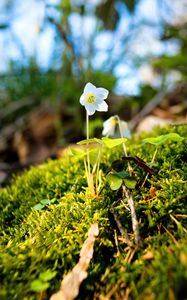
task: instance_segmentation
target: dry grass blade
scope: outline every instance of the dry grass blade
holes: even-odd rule
[[[62,281],[60,290],[56,293],[51,296],[50,300],[72,300],[76,298],[78,296],[79,290],[80,285],[85,278],[87,277],[87,273],[86,271],[93,256],[94,246],[95,240],[99,233],[98,224],[96,223],[91,225],[90,229],[88,231],[88,237],[85,241],[80,252],[80,258],[78,262],[72,270],[71,272],[66,275]]]
[[[170,218],[176,223],[177,227],[182,229],[185,233],[187,233],[187,229],[184,227],[182,225],[172,214],[170,214]]]

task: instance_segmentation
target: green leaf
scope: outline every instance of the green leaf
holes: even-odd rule
[[[127,188],[132,189],[134,189],[136,185],[137,182],[135,177],[133,176],[129,176],[125,178],[124,177],[124,182]]]
[[[108,138],[104,137],[106,138],[102,138],[102,140],[106,147],[111,148],[115,147],[122,144],[126,142],[127,140],[126,138],[122,138],[112,139]]]
[[[42,210],[43,209],[45,205],[44,205],[40,203],[36,204],[33,208],[35,210]]]
[[[42,280],[37,279],[31,282],[31,290],[35,292],[39,292],[43,290],[45,290],[49,287],[49,283],[41,281]]]
[[[123,181],[122,178],[121,178],[115,173],[111,173],[113,172],[109,173],[106,177],[106,181],[107,180],[109,184],[111,189],[114,190],[118,190],[122,184]]]
[[[123,179],[129,176],[127,172],[123,171],[118,172],[116,173],[119,177]]]
[[[161,135],[157,137],[153,137],[147,138],[142,141],[144,143],[149,143],[157,146],[163,143],[167,140],[178,141],[182,141],[184,138],[179,135],[180,134],[174,133],[168,133],[170,134],[162,135]]]
[[[39,202],[41,203],[39,203],[32,208],[36,210],[41,210],[47,205],[49,205],[55,202],[56,200],[56,198],[51,199],[53,200],[45,199],[43,199]]]
[[[49,269],[44,272],[40,273],[39,278],[40,280],[45,282],[49,281],[53,278],[55,277],[57,272],[56,271],[52,271]]]
[[[168,70],[179,68],[185,66],[186,66],[187,62],[186,55],[186,53],[178,53],[178,54],[171,56],[166,56],[160,57],[160,58],[155,60],[153,64],[154,67],[160,67],[161,69]]]
[[[46,205],[51,204],[51,201],[48,199],[44,199],[40,201],[40,203],[46,206]]]
[[[86,154],[86,149],[84,149],[77,147],[73,147],[75,148],[70,148],[70,152],[72,156],[73,155],[79,158],[81,158],[85,156]]]
[[[98,143],[102,145],[103,144],[101,139],[95,138],[91,138],[93,139],[86,139],[79,142],[76,144],[83,145],[93,143]]]

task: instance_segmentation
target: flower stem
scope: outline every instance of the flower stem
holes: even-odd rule
[[[89,139],[89,116],[87,112],[86,113],[86,137],[88,141]],[[88,145],[87,143],[87,159],[88,173],[89,177],[90,175],[90,159]]]
[[[87,112],[86,113],[86,135],[87,141],[89,138],[89,116]]]
[[[118,122],[120,134],[121,138],[124,138],[123,133],[122,126],[121,125],[121,121],[118,115],[116,115],[117,120]],[[127,152],[125,143],[121,144],[123,145],[123,148],[125,156],[127,156]]]
[[[121,138],[124,138],[123,133],[122,126],[121,125],[121,121],[118,115],[116,115],[117,120],[119,128]],[[125,156],[127,156],[127,152],[125,143],[121,144],[123,145],[123,148]],[[132,172],[131,171],[132,169],[129,162],[128,163],[128,169],[130,176]]]
[[[99,191],[99,183],[98,185],[99,179],[99,172],[100,168],[99,170],[100,166],[101,156],[101,149],[99,149],[98,156],[96,164],[96,191],[98,195]]]
[[[93,179],[93,174],[91,174],[90,161],[90,157],[89,153],[88,144],[87,145],[87,180],[89,189],[91,193],[91,194],[95,195],[95,191]],[[86,137],[88,141],[89,139],[89,116],[87,112],[86,113]]]

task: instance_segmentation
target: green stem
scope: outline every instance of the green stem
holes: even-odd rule
[[[88,141],[89,139],[89,116],[87,112],[86,113],[86,137]],[[87,143],[87,159],[88,173],[90,176],[90,159],[88,145]]]
[[[158,147],[156,147],[156,148],[151,161],[151,164],[154,162],[156,155],[158,151]]]
[[[158,151],[158,147],[157,146],[154,153],[150,164],[152,164],[154,162],[156,155]],[[147,174],[141,186],[142,187],[143,187],[147,179],[149,174],[147,172]]]
[[[99,192],[99,184],[98,186],[99,178],[99,172],[100,168],[99,170],[100,166],[101,158],[101,149],[99,149],[98,158],[97,162],[96,175],[96,190],[98,194]]]
[[[121,138],[124,138],[123,133],[122,126],[121,125],[121,121],[118,115],[116,115],[117,120],[118,122],[120,134]],[[123,145],[123,148],[125,156],[127,156],[127,152],[125,143],[121,144]]]
[[[95,195],[95,192],[93,178],[93,174],[91,174],[90,161],[90,157],[89,153],[88,144],[87,145],[87,176],[88,186],[91,193],[91,194]],[[87,112],[86,113],[86,137],[88,141],[89,139],[89,116]]]
[[[84,164],[86,175],[88,185],[89,183],[89,178],[87,166],[86,159],[84,157]]]
[[[121,125],[121,121],[118,115],[116,115],[117,120],[119,128],[121,138],[124,138],[123,133],[122,126]],[[122,144],[125,156],[127,156],[127,152],[125,143]],[[129,162],[128,163],[128,169],[130,176],[132,172],[131,171],[132,169]]]

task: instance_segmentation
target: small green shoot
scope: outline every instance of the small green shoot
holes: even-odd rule
[[[40,291],[45,290],[49,287],[49,283],[48,282],[44,282],[39,279],[35,279],[37,280],[33,280],[31,283],[31,286],[30,287],[32,291],[37,292],[42,292]]]
[[[120,176],[119,177],[117,173],[110,172],[106,177],[106,179],[109,184],[111,189],[114,190],[118,190],[121,186],[123,182],[123,180]]]
[[[49,281],[55,277],[57,272],[56,271],[52,271],[49,269],[44,272],[42,272],[39,276],[39,278],[32,281],[31,284],[31,290],[35,292],[40,292],[47,289],[49,286]]]
[[[169,140],[172,141],[176,141],[178,142],[183,140],[184,138],[179,135],[180,134],[174,133],[168,133],[170,134],[160,135],[161,136],[147,138],[142,140],[142,143],[148,143],[153,145],[157,147],[156,148],[151,161],[150,165],[152,165],[155,159],[156,155],[158,151],[158,147],[162,144]],[[143,187],[147,179],[148,175],[149,174],[147,174],[143,182],[142,187]]]
[[[50,205],[54,203],[55,201],[56,203],[56,198],[51,199],[53,200],[45,199],[43,199],[37,204],[32,208],[35,210],[41,210],[48,205]]]

